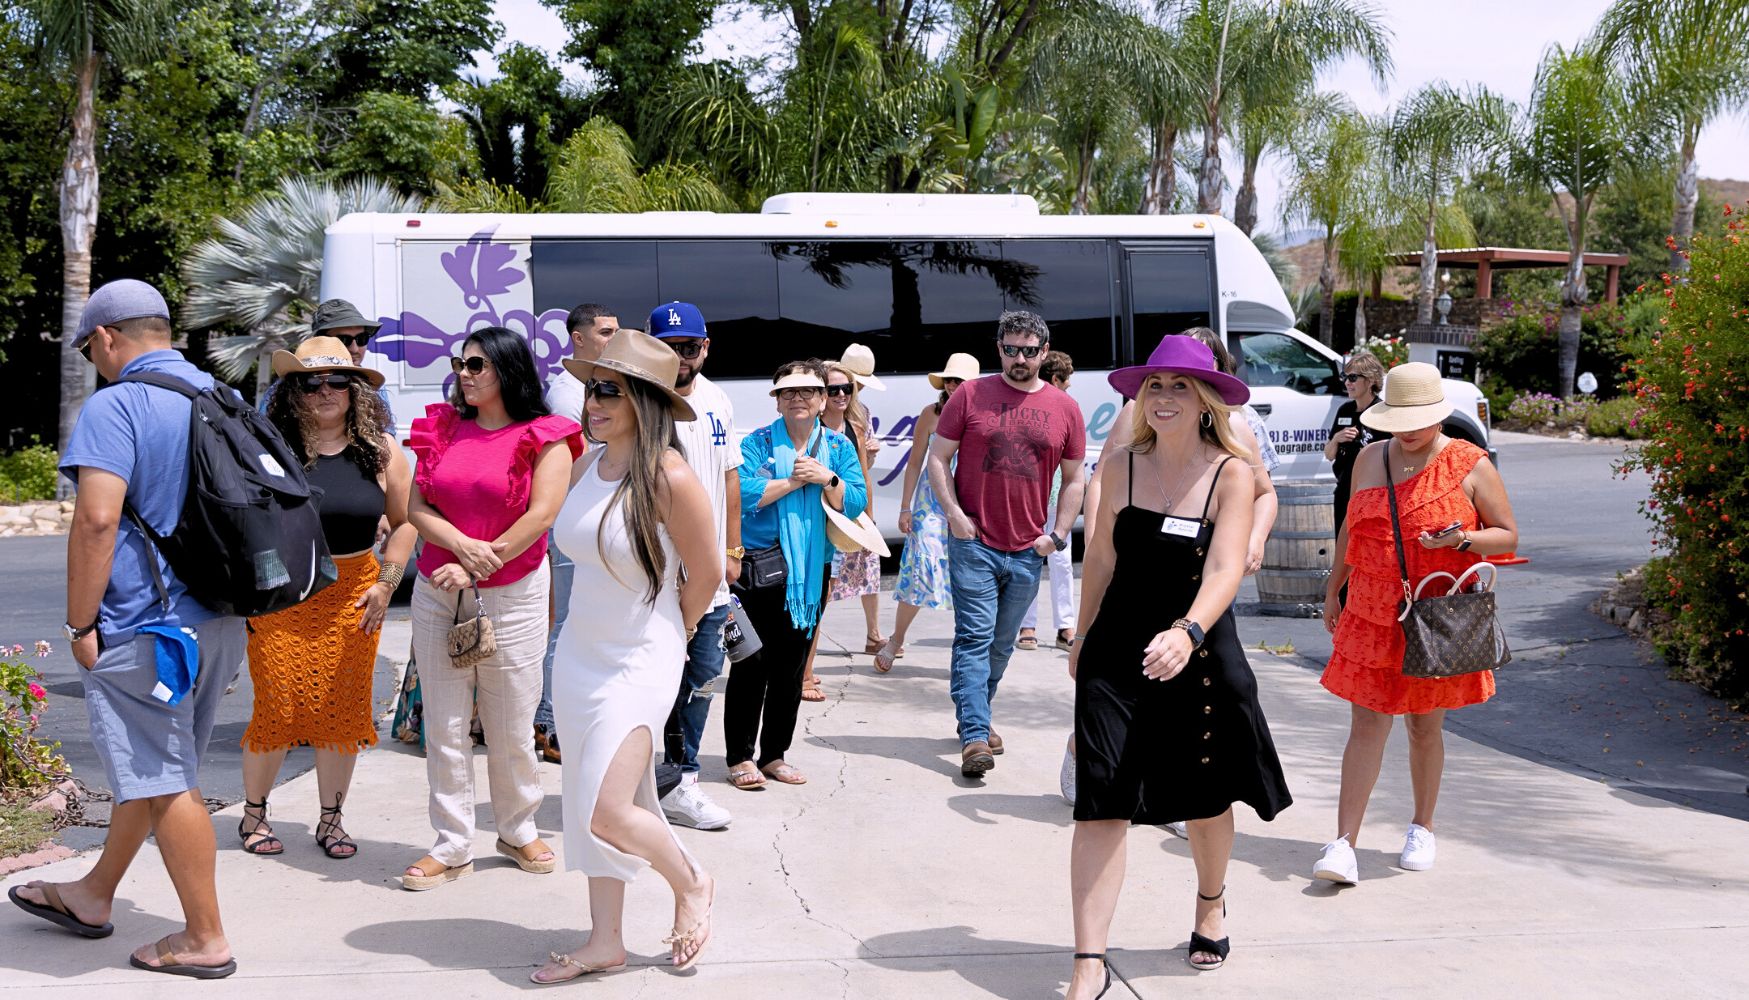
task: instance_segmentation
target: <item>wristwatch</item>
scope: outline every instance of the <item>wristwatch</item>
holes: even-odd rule
[[[1457,551],[1464,552],[1468,551],[1472,545],[1472,540],[1466,530],[1462,536],[1462,540],[1457,547]]]
[[[83,627],[76,627],[68,623],[64,623],[63,630],[70,642],[79,641],[94,631],[98,626],[98,622],[94,620],[91,624]]]
[[[738,545],[733,547],[729,547],[725,549],[725,555],[730,558],[741,559],[745,556],[745,547]]]
[[[838,486],[840,482],[838,475],[833,475],[826,485],[826,488],[830,489]]]
[[[1067,540],[1061,537],[1054,530],[1047,535],[1054,546],[1056,551],[1060,552],[1067,548],[1068,544]]]
[[[1205,632],[1201,626],[1194,621],[1187,618],[1180,618],[1172,623],[1172,628],[1184,629],[1192,642],[1193,650],[1198,649],[1203,645],[1206,638]]]

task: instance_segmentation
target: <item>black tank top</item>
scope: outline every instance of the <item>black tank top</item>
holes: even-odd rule
[[[386,508],[385,494],[373,475],[366,474],[353,459],[349,450],[338,455],[319,456],[314,467],[306,472],[306,480],[323,491],[319,506],[320,517],[328,547],[333,554],[346,554],[359,552],[374,547],[378,523]]]

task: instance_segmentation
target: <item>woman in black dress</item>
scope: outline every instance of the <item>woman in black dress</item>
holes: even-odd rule
[[[1169,335],[1144,365],[1114,371],[1108,379],[1119,392],[1137,399],[1133,442],[1101,461],[1102,505],[1084,563],[1081,621],[1088,624],[1069,655],[1076,686],[1077,796],[1071,866],[1076,962],[1068,998],[1095,998],[1109,982],[1103,953],[1124,873],[1124,842],[1128,825],[1187,821],[1199,892],[1188,959],[1199,970],[1217,969],[1228,953],[1223,885],[1234,834],[1232,802],[1245,802],[1267,821],[1291,802],[1230,609],[1244,571],[1255,489],[1245,450],[1234,442],[1228,416],[1249,394],[1243,383],[1218,371],[1208,348],[1193,338]]]
[[[1324,450],[1325,457],[1332,462],[1336,483],[1334,500],[1336,530],[1344,524],[1351,491],[1352,468],[1361,450],[1370,443],[1391,437],[1391,433],[1366,427],[1360,421],[1359,416],[1378,401],[1384,379],[1384,369],[1381,362],[1371,353],[1360,351],[1350,356],[1345,363],[1343,381],[1349,400],[1341,405],[1335,415]]]

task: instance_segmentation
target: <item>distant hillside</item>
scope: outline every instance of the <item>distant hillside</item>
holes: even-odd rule
[[[1730,204],[1740,209],[1749,202],[1749,180],[1701,178],[1699,184],[1704,197],[1715,203]]]

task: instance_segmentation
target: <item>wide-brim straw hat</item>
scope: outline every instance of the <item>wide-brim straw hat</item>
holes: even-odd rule
[[[1434,365],[1423,362],[1409,362],[1397,366],[1385,372],[1384,387],[1380,400],[1360,414],[1361,423],[1370,428],[1395,434],[1414,431],[1438,425],[1456,408],[1445,396],[1442,376]]]
[[[884,539],[883,534],[870,513],[865,510],[858,518],[852,519],[826,502],[822,494],[822,506],[827,516],[827,535],[834,547],[842,552],[851,553],[861,550],[871,551],[882,557],[890,557],[891,553]]]
[[[864,345],[853,343],[847,346],[838,363],[853,379],[860,387],[884,392],[885,384],[873,374],[875,369],[875,359],[872,349]]]
[[[943,370],[929,373],[927,377],[931,385],[938,390],[945,389],[944,380],[948,378],[954,378],[966,381],[977,379],[981,373],[977,359],[968,353],[953,353],[949,358]]]
[[[1220,370],[1209,347],[1198,338],[1181,335],[1164,336],[1145,364],[1118,369],[1108,374],[1108,382],[1117,392],[1130,399],[1137,398],[1143,385],[1151,375],[1168,372],[1195,378],[1209,385],[1227,405],[1240,406],[1249,400],[1250,390],[1243,381]]]
[[[789,388],[815,388],[824,391],[825,383],[818,376],[806,371],[792,371],[781,378],[773,385],[768,395],[776,397],[781,390]]]
[[[621,328],[611,336],[598,359],[593,362],[566,358],[562,365],[577,379],[587,381],[595,376],[596,369],[603,368],[652,385],[661,390],[668,399],[670,411],[676,421],[692,421],[697,417],[690,403],[675,390],[679,369],[679,356],[656,338],[636,330]]]
[[[350,373],[363,378],[374,388],[379,388],[385,383],[385,376],[381,372],[354,364],[344,343],[336,338],[325,336],[313,336],[304,340],[294,351],[276,350],[272,357],[272,369],[277,378],[293,374],[310,374],[336,371]]]

